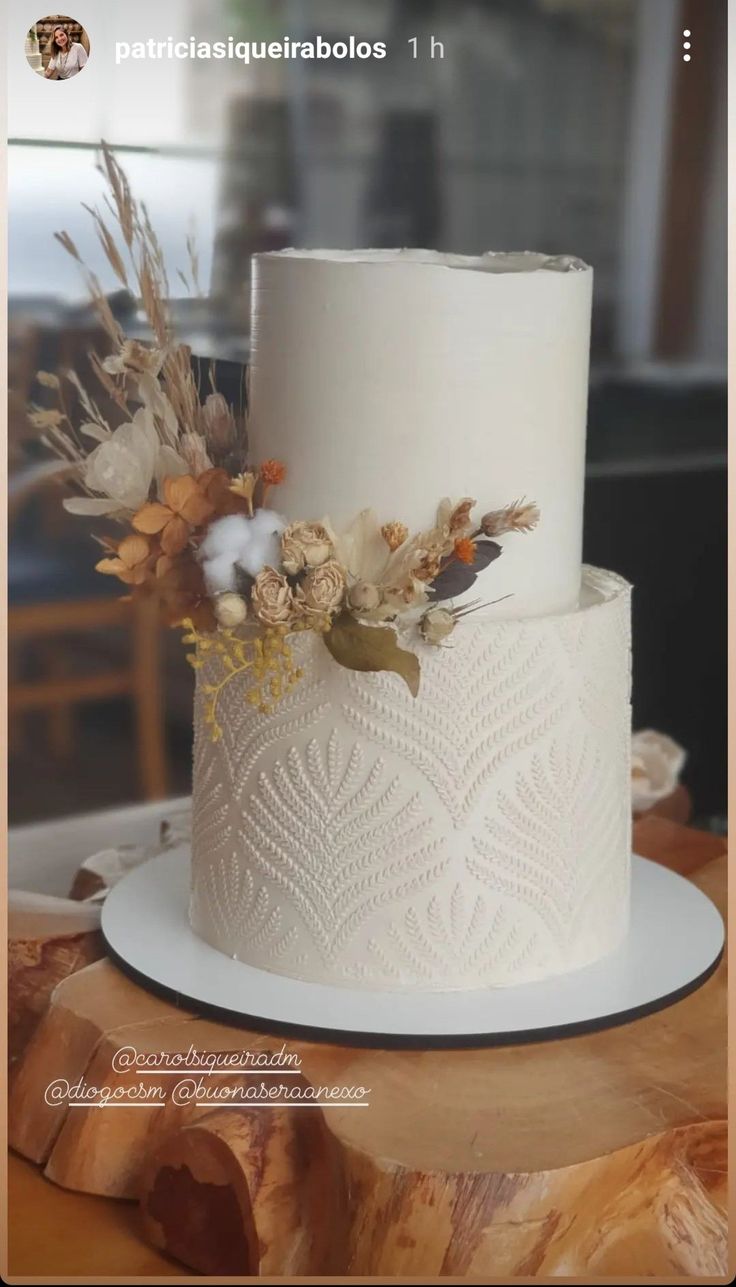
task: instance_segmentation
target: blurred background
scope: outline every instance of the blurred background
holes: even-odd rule
[[[135,302],[117,288],[84,207],[102,199],[96,147],[102,137],[113,145],[163,244],[172,284],[187,267],[186,238],[196,234],[201,289],[174,301],[178,332],[199,358],[216,360],[218,386],[241,407],[248,354],[249,255],[281,246],[421,246],[461,252],[526,248],[581,256],[596,268],[584,558],[622,573],[634,583],[634,727],[654,727],[676,738],[689,752],[685,776],[699,824],[725,828],[726,0],[156,0],[127,0],[123,7],[79,3],[68,17],[88,33],[91,54],[83,75],[66,82],[42,81],[26,59],[27,42],[42,15],[23,0],[13,6],[7,45],[9,95],[10,675],[11,822],[28,821],[189,790],[192,679],[177,636],[118,601],[118,585],[92,571],[96,551],[85,521],[63,513],[58,486],[44,483],[38,432],[27,423],[26,404],[48,400],[34,373],[70,366],[86,377],[89,348],[105,351],[76,266],[52,236],[65,228],[100,279],[127,334],[146,336]],[[308,38],[317,35],[387,41],[386,60],[253,63],[181,60],[114,63],[115,40]]]

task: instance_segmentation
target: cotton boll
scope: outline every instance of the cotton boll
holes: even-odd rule
[[[275,511],[264,509],[258,509],[252,520],[249,520],[253,532],[268,534],[279,535],[286,529],[287,523],[285,519]]]
[[[281,562],[281,534],[287,526],[286,521],[274,511],[263,509],[257,511],[252,520],[248,520],[250,538],[238,557],[238,566],[254,578],[266,566],[278,568]]]
[[[213,594],[225,591],[233,591],[237,589],[236,565],[241,551],[247,546],[250,535],[250,520],[242,515],[230,515],[217,520],[211,524],[200,548],[199,555],[208,591]]]
[[[200,558],[208,590],[212,593],[235,590],[237,586],[237,567],[254,577],[267,565],[278,568],[281,560],[280,537],[286,526],[286,521],[274,511],[260,509],[252,519],[242,515],[229,515],[212,523],[200,548]]]
[[[200,555],[204,561],[221,555],[231,554],[234,563],[240,550],[246,546],[250,537],[250,532],[252,520],[243,515],[234,514],[215,520],[209,527],[205,538],[200,547]]]
[[[280,565],[281,559],[281,546],[280,537],[274,533],[261,533],[254,536],[238,559],[238,566],[254,578],[264,567],[269,566],[277,569]]]
[[[210,594],[217,594],[237,590],[237,583],[236,562],[231,554],[224,554],[211,559],[202,559],[202,565],[206,587]]]

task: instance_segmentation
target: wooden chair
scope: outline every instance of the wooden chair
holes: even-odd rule
[[[167,775],[160,666],[160,627],[155,599],[133,602],[118,598],[91,598],[77,600],[11,605],[8,614],[8,641],[10,650],[37,642],[48,643],[65,636],[81,636],[112,627],[122,627],[130,632],[129,663],[122,666],[78,674],[53,672],[29,681],[22,678],[10,682],[8,700],[9,715],[15,724],[22,713],[34,710],[49,711],[52,740],[59,751],[71,746],[71,718],[74,705],[128,695],[133,703],[135,713],[137,756],[142,796],[149,800],[165,797],[167,789]]]
[[[142,796],[150,800],[164,797],[168,789],[160,660],[160,628],[154,601],[133,605],[123,599],[83,592],[79,597],[51,598],[49,591],[57,579],[57,570],[51,565],[47,579],[38,586],[38,597],[29,602],[12,603],[8,610],[9,683],[8,722],[10,748],[20,746],[23,738],[22,716],[29,711],[46,711],[50,750],[60,758],[70,757],[73,749],[73,713],[75,705],[128,695],[134,706],[138,766]],[[9,525],[13,528],[27,505],[36,501],[43,548],[53,562],[54,551],[64,548],[63,510],[48,472],[56,466],[44,461],[11,476],[8,509]],[[129,632],[129,646],[123,664],[73,674],[69,649],[60,649],[56,642],[66,636],[89,638],[90,651],[94,651],[94,636],[103,629],[119,627]],[[19,445],[26,434],[25,410],[37,366],[40,343],[38,332],[32,328],[17,335],[14,387],[17,396]],[[73,366],[97,337],[91,332],[75,331],[60,338],[59,364]],[[40,663],[41,677],[27,680],[19,668],[24,649],[31,649]]]

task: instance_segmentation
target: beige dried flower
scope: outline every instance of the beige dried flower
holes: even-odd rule
[[[371,612],[378,608],[381,601],[381,592],[375,584],[364,581],[359,581],[350,588],[348,599],[350,607],[359,612]]]
[[[257,475],[251,471],[246,471],[236,476],[229,485],[229,491],[235,495],[242,498],[246,501],[250,515],[253,516],[253,500],[255,488],[257,481]]]
[[[39,370],[36,374],[36,379],[40,385],[49,388],[57,389],[61,386],[58,376],[54,373],[43,370]]]
[[[408,527],[403,523],[399,521],[392,521],[381,526],[381,534],[392,553],[399,549],[402,544],[407,540],[409,533]]]
[[[536,504],[517,501],[500,510],[490,512],[484,515],[481,521],[481,529],[486,536],[493,537],[499,536],[512,532],[528,532],[534,529],[540,520],[540,510]]]
[[[449,498],[445,498],[438,504],[435,526],[427,532],[423,533],[423,542],[428,549],[440,545],[443,555],[451,554],[456,538],[470,535],[475,529],[475,525],[470,518],[470,512],[476,502],[471,498],[466,497],[455,503]]]
[[[281,546],[281,563],[288,575],[295,575],[303,569],[304,565],[304,556],[302,547],[288,535],[288,530],[282,535]]]
[[[247,605],[244,599],[238,594],[226,592],[217,596],[214,603],[214,612],[219,625],[226,629],[235,628],[243,623],[247,616]]]
[[[234,444],[236,436],[235,424],[231,410],[225,398],[221,393],[213,392],[208,395],[203,404],[201,415],[203,432],[208,443],[217,456],[221,456],[227,453]]]
[[[473,526],[470,516],[470,512],[477,502],[471,498],[464,498],[451,511],[448,522],[449,532],[453,537],[459,537],[466,536],[472,530]]]
[[[197,477],[212,468],[212,463],[207,452],[205,440],[200,434],[192,432],[182,433],[180,445],[181,455],[188,468],[188,472]]]
[[[56,408],[49,408],[33,407],[28,413],[28,417],[31,424],[36,428],[41,430],[56,429],[66,418],[60,410]]]
[[[288,625],[295,614],[295,603],[292,589],[286,577],[268,565],[256,576],[251,594],[251,601],[253,610],[261,623],[268,626]]]
[[[687,757],[684,749],[675,741],[666,735],[653,730],[642,730],[632,734],[631,745],[632,804],[635,813],[642,812],[672,793],[676,788]]]
[[[410,575],[401,585],[388,586],[383,588],[383,601],[396,612],[405,608],[415,608],[425,602],[427,597],[427,585],[416,576]]]
[[[85,469],[85,485],[90,491],[111,498],[120,508],[137,510],[148,501],[150,489],[154,476],[160,441],[151,415],[142,407],[136,411],[132,421],[118,426],[112,435],[93,450],[87,458]]]
[[[144,344],[136,340],[125,340],[116,353],[105,358],[101,363],[102,369],[109,374],[125,374],[140,375],[148,372],[154,375],[158,375],[166,355],[164,351]]]
[[[437,577],[442,569],[443,547],[437,548],[436,546],[426,549],[420,556],[417,567],[415,571],[415,576],[422,581],[432,581]]]
[[[306,568],[316,568],[326,563],[332,556],[334,552],[329,533],[323,523],[298,521],[288,525],[282,536],[282,562],[287,573],[294,575]]]
[[[333,614],[340,608],[344,600],[346,585],[346,576],[344,568],[333,558],[323,564],[309,571],[304,580],[297,590],[297,598],[302,611],[307,615],[313,614],[320,616]]]
[[[455,617],[450,610],[440,607],[432,607],[422,617],[419,624],[419,630],[425,642],[434,645],[439,645],[451,634],[455,627],[456,622]]]

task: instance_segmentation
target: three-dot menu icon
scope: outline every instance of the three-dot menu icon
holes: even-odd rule
[[[691,40],[690,42],[691,32],[689,29],[684,29],[682,33],[683,37],[683,42],[682,47],[685,52],[683,54],[683,61],[687,62],[691,61],[691,56],[690,52],[691,48]]]

